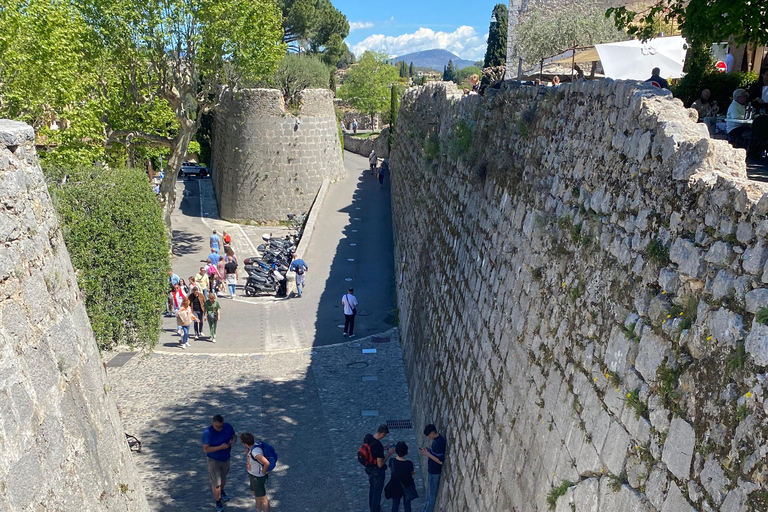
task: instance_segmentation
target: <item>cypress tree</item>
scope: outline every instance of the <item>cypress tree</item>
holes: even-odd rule
[[[336,91],[336,85],[335,68],[331,68],[330,72],[329,87],[335,97]]]
[[[450,59],[449,62],[446,68],[445,69],[443,76],[443,80],[446,81],[453,81],[455,78],[456,71],[453,63]]]
[[[414,76],[414,67],[413,62],[411,62],[409,68],[409,76],[412,77]]]
[[[497,21],[490,23],[487,49],[484,60],[484,67],[501,66],[506,64],[507,42],[508,20],[508,9],[506,5],[501,3],[494,6],[493,13]]]

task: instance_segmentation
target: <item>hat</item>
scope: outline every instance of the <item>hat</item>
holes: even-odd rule
[[[740,97],[743,96],[747,96],[747,91],[743,89],[739,88],[741,89],[736,89],[733,94],[733,99],[736,100]]]

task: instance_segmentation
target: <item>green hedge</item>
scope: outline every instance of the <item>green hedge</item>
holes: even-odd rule
[[[682,100],[686,107],[690,107],[691,103],[700,97],[701,92],[704,88],[711,90],[711,101],[717,101],[721,115],[725,113],[732,100],[732,93],[739,88],[747,88],[758,80],[758,76],[753,73],[731,73],[710,72],[702,74],[690,74],[681,79],[677,84],[671,87],[674,96]]]
[[[101,348],[106,349],[122,344],[152,348],[157,341],[161,326],[161,315],[166,299],[168,270],[170,266],[167,239],[160,206],[143,170],[135,169],[59,169],[47,168],[45,173],[69,254],[78,277],[78,283],[84,295],[87,310],[95,336]]]

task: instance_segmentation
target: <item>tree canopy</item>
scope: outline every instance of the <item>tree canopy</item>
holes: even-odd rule
[[[386,53],[377,53],[367,50],[361,57],[358,63],[347,71],[344,81],[340,87],[338,93],[339,97],[345,100],[356,109],[371,116],[372,122],[375,114],[387,108],[390,98],[390,92],[389,87],[393,84],[398,83],[399,75],[397,68],[387,63],[388,57]]]
[[[279,64],[276,72],[268,79],[264,81],[263,85],[280,89],[287,104],[295,103],[300,92],[309,88],[328,88],[333,74],[328,66],[323,63],[318,57],[310,55],[301,57],[295,54],[290,53],[285,55]]]
[[[296,49],[303,48],[311,53],[323,54],[323,61],[329,65],[335,65],[344,58],[348,59],[349,50],[344,40],[348,36],[350,27],[346,16],[333,6],[330,0],[279,0],[278,4],[283,15],[284,41]]]
[[[657,36],[656,27],[659,19],[668,22],[676,22],[682,34],[690,44],[701,44],[705,45],[726,40],[732,37],[737,43],[752,43],[760,45],[768,45],[768,3],[763,1],[707,0],[658,0],[644,11],[636,12],[624,7],[610,8],[606,13],[607,18],[613,16],[616,27],[627,30],[629,34],[646,40]]]
[[[507,42],[508,22],[508,9],[505,4],[499,3],[494,8],[492,14],[496,21],[490,22],[486,54],[484,60],[484,67],[501,66],[506,65]]]
[[[443,76],[443,81],[452,81],[455,79],[456,71],[452,60],[449,60],[448,64],[444,67]]]
[[[528,63],[537,63],[542,59],[559,53],[575,46],[584,46],[627,39],[626,33],[616,28],[613,22],[607,19],[598,5],[593,3],[580,3],[557,11],[550,15],[544,15],[541,10],[536,10],[529,14],[516,28],[517,46],[517,55],[521,55]]]

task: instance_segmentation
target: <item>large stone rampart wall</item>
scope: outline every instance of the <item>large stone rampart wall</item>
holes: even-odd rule
[[[285,220],[287,213],[302,214],[309,209],[324,179],[336,180],[344,175],[338,127],[334,111],[332,93],[327,90],[306,90],[300,93],[300,105],[296,115],[286,111],[281,91],[264,89],[243,89],[225,92],[215,118],[212,148],[212,175],[221,218],[233,220],[251,220],[262,222]]]
[[[389,132],[389,128],[387,127],[377,136],[365,138],[357,137],[349,133],[344,133],[344,149],[351,152],[359,155],[368,157],[373,148],[379,158],[389,158],[389,152],[388,142]]]
[[[747,180],[743,151],[707,137],[706,128],[668,92],[631,83],[603,81],[540,89],[504,83],[501,90],[464,98],[452,85],[435,84],[405,93],[391,158],[395,259],[403,269],[397,300],[415,427],[433,422],[448,435],[448,455],[438,504],[443,511],[546,511],[548,494],[565,481],[577,483],[557,500],[557,511],[742,511],[767,509],[768,389],[764,389],[768,356],[768,327],[760,312],[768,303],[768,185]]]
[[[149,509],[124,436],[116,407],[110,396],[105,373],[85,308],[36,155],[32,128],[20,122],[0,120],[0,194],[3,206],[0,212],[0,375],[0,511],[119,511],[142,512]]]

